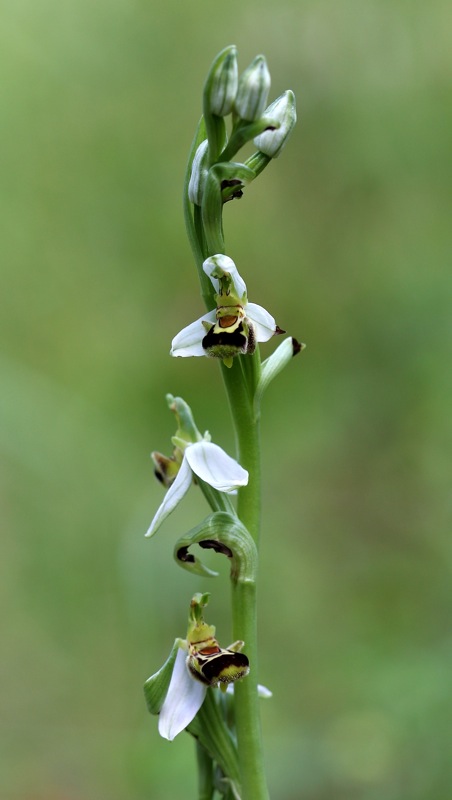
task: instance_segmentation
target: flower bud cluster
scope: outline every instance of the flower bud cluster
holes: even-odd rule
[[[262,154],[267,159],[277,158],[287,142],[296,122],[296,106],[293,92],[288,90],[267,107],[267,103],[271,80],[265,57],[261,55],[256,56],[248,67],[239,76],[238,71],[236,46],[231,46],[224,49],[213,62],[204,87],[204,123],[207,136],[197,147],[192,160],[188,191],[188,197],[191,203],[198,206],[202,205],[210,168],[216,166],[216,179],[221,191],[235,183],[235,192],[222,194],[222,201],[242,197],[242,188],[247,181],[256,177],[257,173],[252,173],[251,177],[243,177],[244,164],[236,163],[237,167],[242,167],[237,176],[231,175],[231,162],[239,150],[249,141],[253,141],[259,152],[246,163],[255,163],[257,155]],[[232,114],[232,126],[228,142],[224,118]],[[224,167],[223,179],[218,173],[218,167]]]

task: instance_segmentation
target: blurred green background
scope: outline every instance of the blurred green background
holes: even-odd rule
[[[165,660],[175,636],[184,634],[188,600],[195,591],[211,590],[210,616],[223,643],[230,641],[227,566],[216,581],[197,580],[172,562],[174,540],[206,513],[202,497],[193,490],[153,542],[142,537],[163,494],[148,460],[152,448],[168,452],[174,423],[164,400],[165,392],[182,395],[193,407],[199,426],[231,451],[231,425],[217,365],[208,359],[171,360],[167,355],[172,335],[203,311],[195,271],[184,231],[180,200],[185,161],[199,115],[203,80],[215,53],[235,42],[241,70],[260,52],[266,54],[272,76],[271,100],[289,87],[298,95],[299,124],[286,151],[224,214],[228,250],[246,279],[252,299],[271,309],[279,324],[309,347],[266,393],[263,422],[264,521],[260,599],[260,680],[275,693],[262,709],[272,800],[450,800],[451,782],[450,450],[450,278],[447,269],[451,225],[452,9],[444,0],[290,0],[229,3],[119,0],[8,0],[2,4],[0,32],[1,351],[0,364],[1,529],[0,797],[5,800],[170,800],[196,797],[192,739],[184,734],[171,744],[158,738],[156,720],[146,714],[141,684]]]

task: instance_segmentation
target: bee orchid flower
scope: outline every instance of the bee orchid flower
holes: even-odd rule
[[[159,734],[170,741],[190,724],[203,704],[208,688],[220,687],[225,692],[230,684],[247,676],[249,672],[249,662],[247,656],[240,652],[245,642],[237,641],[226,649],[221,647],[215,636],[215,626],[207,624],[204,620],[202,611],[210,595],[198,593],[191,599],[187,639],[176,639],[171,654],[161,669],[145,682],[145,694],[150,712],[159,714]]]
[[[248,472],[244,469],[220,447],[204,438],[200,441],[192,443],[178,442],[180,446],[184,448],[182,461],[176,476],[169,487],[163,501],[158,509],[146,534],[150,538],[158,529],[166,518],[175,508],[183,498],[191,486],[194,475],[218,491],[232,494],[240,487],[248,484]]]
[[[170,354],[175,357],[206,356],[221,358],[228,367],[232,366],[233,357],[239,354],[253,354],[257,342],[267,342],[273,335],[284,332],[277,326],[272,315],[260,305],[248,302],[246,286],[231,258],[221,253],[207,258],[203,264],[203,269],[210,279],[216,291],[215,297],[216,307],[180,331],[173,339]]]

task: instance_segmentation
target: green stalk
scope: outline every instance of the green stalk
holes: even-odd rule
[[[234,690],[235,720],[241,788],[241,800],[269,800],[265,774],[258,691],[257,604],[256,590],[257,574],[252,579],[242,580],[233,579],[231,593],[233,638],[245,641],[245,650],[250,662],[250,673],[244,680],[236,682]],[[259,349],[254,354],[235,357],[231,368],[221,365],[233,421],[239,462],[249,473],[249,484],[239,490],[237,514],[258,546],[260,527],[261,470],[260,465],[260,437],[258,412],[255,408],[254,397],[261,370]],[[192,213],[187,194],[187,179],[184,194],[185,218],[192,248],[201,280],[202,293],[209,311],[214,305],[212,288],[208,289],[202,267],[203,260],[217,253],[225,253],[222,219],[222,204],[221,195],[215,196],[212,185],[208,186],[202,209],[196,205]]]
[[[235,718],[243,800],[267,800],[269,796],[265,778],[263,745],[260,718],[258,689],[257,606],[257,573],[252,581],[232,581],[232,606],[233,638],[245,641],[245,650],[250,662],[251,669],[246,679],[235,684]],[[244,402],[244,376],[242,371],[242,392],[237,392],[238,385],[231,370],[223,368],[238,444],[239,462],[250,474],[248,485],[239,490],[237,513],[258,546],[260,529],[261,497],[260,441],[259,421],[254,415],[252,402]],[[237,376],[239,376],[239,359],[235,359]],[[254,358],[242,355],[241,359]]]

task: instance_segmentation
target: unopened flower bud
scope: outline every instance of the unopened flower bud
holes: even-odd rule
[[[218,116],[225,116],[231,113],[237,90],[238,78],[237,55],[236,47],[232,45],[221,51],[213,63],[207,78],[204,90],[204,106],[207,111]]]
[[[199,146],[196,151],[192,164],[191,173],[188,188],[188,196],[191,203],[201,206],[206,181],[208,172],[208,141],[206,138]]]
[[[266,109],[263,116],[269,118],[269,128],[254,138],[254,143],[259,151],[272,158],[277,158],[285,145],[292,131],[297,119],[296,111],[295,96],[291,90],[287,90]],[[279,128],[274,127],[274,122],[280,122]]]
[[[259,118],[264,110],[267,100],[271,82],[270,75],[264,56],[258,55],[240,77],[238,84],[237,94],[235,100],[235,110],[240,118],[247,121],[253,121]]]

